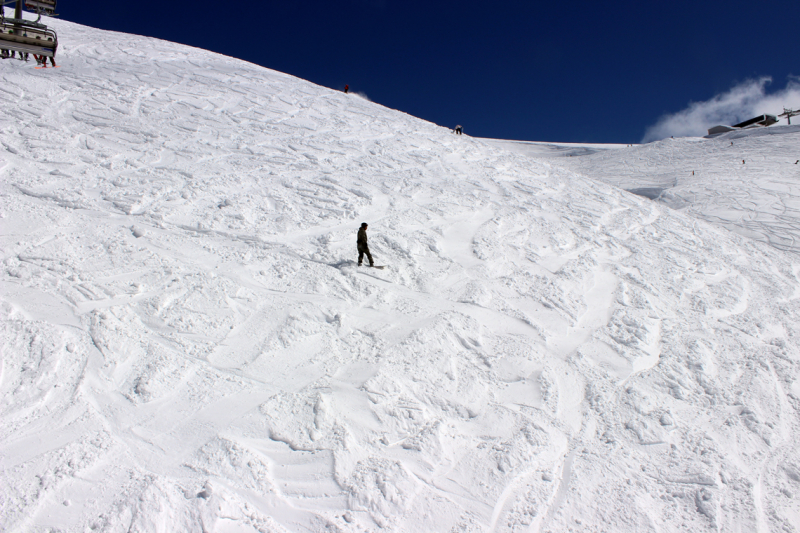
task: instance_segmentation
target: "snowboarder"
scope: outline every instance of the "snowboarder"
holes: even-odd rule
[[[346,84],[344,88],[344,93],[347,94],[349,90],[349,85]]]
[[[364,255],[366,254],[370,267],[375,266],[368,246],[367,239],[367,232],[368,224],[363,222],[358,232],[357,238],[358,262],[358,266],[362,265]]]
[[[454,133],[456,133],[458,135],[462,135],[462,132],[463,130],[461,125],[457,125],[455,128]]]

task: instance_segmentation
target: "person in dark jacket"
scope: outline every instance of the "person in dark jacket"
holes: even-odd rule
[[[367,234],[366,232],[368,227],[368,223],[362,223],[360,228],[358,232],[357,240],[358,260],[358,265],[361,266],[362,264],[364,255],[366,255],[369,262],[369,266],[374,266],[374,262],[368,247],[367,238]]]

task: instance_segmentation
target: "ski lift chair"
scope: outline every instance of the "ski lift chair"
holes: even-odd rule
[[[3,56],[7,58],[8,52],[19,52],[23,58],[25,54],[32,54],[42,57],[55,58],[58,43],[55,31],[48,29],[45,25],[31,21],[16,19],[3,18],[0,22],[0,49],[5,51]]]
[[[47,15],[53,15],[55,11],[56,7],[57,0],[25,0],[25,9],[32,12]]]

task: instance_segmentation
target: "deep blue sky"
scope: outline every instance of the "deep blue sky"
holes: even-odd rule
[[[445,0],[230,1],[132,2],[85,0],[59,0],[60,18],[99,28],[156,37],[223,53],[337,89],[347,85],[378,103],[445,126],[463,125],[465,132],[474,136],[543,141],[635,143],[662,114],[680,111],[691,101],[706,100],[751,77],[773,76],[772,89],[784,88],[789,75],[800,76],[800,0],[628,1],[607,2],[562,0],[554,2]]]

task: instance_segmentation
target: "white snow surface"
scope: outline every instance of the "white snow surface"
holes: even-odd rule
[[[0,61],[0,115],[2,372],[0,376],[0,527],[3,531],[436,532],[584,531],[633,532],[679,531],[790,532],[800,529],[800,258],[564,168],[503,150],[393,110],[248,63],[177,44],[54,21],[60,39],[59,68],[45,71],[18,61]],[[355,230],[368,221],[371,250],[382,270],[356,267]],[[649,145],[654,158],[682,157],[701,143],[666,142]],[[694,157],[716,173],[724,163],[700,151]],[[764,136],[765,151],[789,136]]]
[[[711,138],[675,138],[642,145],[598,145],[512,141],[485,139],[489,144],[521,154],[550,161],[556,165],[656,200],[670,207],[729,229],[742,235],[766,242],[780,249],[800,255],[800,125],[781,125],[728,132]]]

